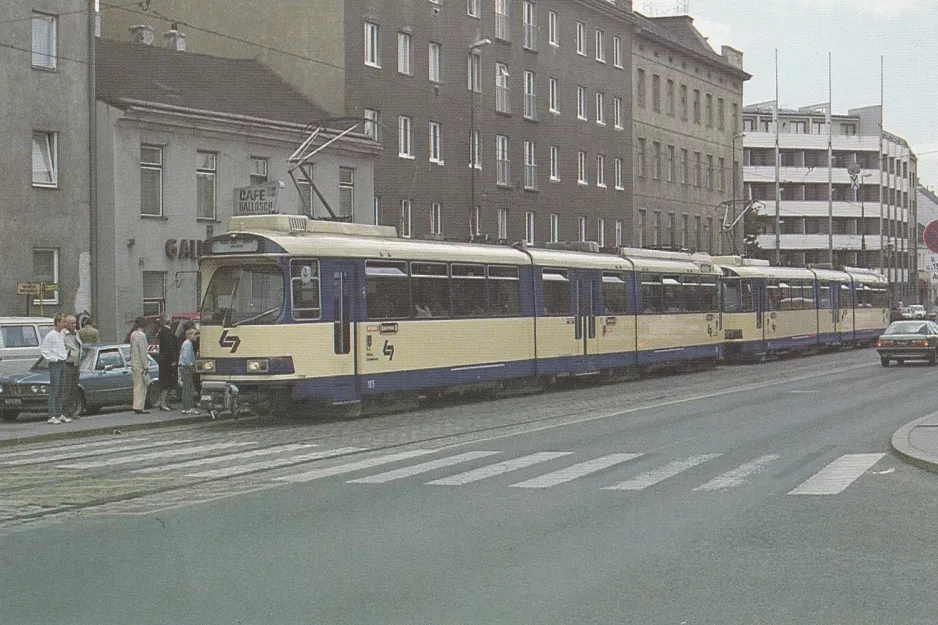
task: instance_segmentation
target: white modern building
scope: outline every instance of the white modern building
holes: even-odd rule
[[[831,115],[827,103],[799,108],[775,110],[775,101],[745,106],[743,113],[744,145],[744,180],[746,197],[756,201],[745,220],[749,253],[777,264],[795,266],[821,265],[870,267],[886,274],[894,301],[915,299],[917,274],[916,255],[919,240],[915,233],[916,213],[917,159],[905,140],[882,129],[880,106],[851,109],[846,115]]]

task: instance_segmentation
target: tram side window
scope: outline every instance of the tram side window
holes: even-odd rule
[[[518,268],[513,266],[488,266],[487,295],[488,311],[491,316],[516,316],[520,314],[520,284]]]
[[[411,276],[412,296],[414,307],[411,315],[417,317],[450,317],[450,297],[447,265],[443,263],[413,262],[411,266]]]
[[[740,281],[728,279],[721,282],[722,298],[722,308],[723,312],[736,312],[740,306]]]
[[[873,295],[872,299],[873,307],[880,308],[884,308],[884,309],[888,307],[888,293],[885,288],[881,288],[873,287]]]
[[[604,315],[621,315],[627,313],[627,289],[626,274],[619,272],[603,272],[603,289]]]
[[[642,283],[643,312],[648,313],[660,313],[666,310],[664,298],[664,288],[661,281],[661,276],[657,274],[642,274]]]
[[[718,311],[719,307],[717,281],[715,277],[711,276],[700,276],[699,296],[701,309],[704,312]]]
[[[684,310],[688,312],[698,312],[702,310],[701,305],[701,296],[699,282],[699,276],[683,276],[682,279],[684,299]]]
[[[366,294],[368,315],[369,319],[402,319],[411,317],[412,308],[407,279],[407,267],[405,262],[386,261],[366,261]]]
[[[839,306],[841,309],[850,308],[854,307],[854,305],[849,287],[847,284],[840,284],[840,297]]]
[[[571,307],[570,286],[567,270],[551,269],[544,268],[542,272],[542,286],[544,311],[544,315],[566,316],[571,314]]]
[[[294,320],[301,320],[318,319],[321,315],[321,300],[319,270],[319,262],[314,259],[293,259],[290,264],[291,276],[292,310],[292,316]]]
[[[831,291],[829,283],[820,283],[818,286],[818,295],[819,309],[826,310],[831,308]]]
[[[775,280],[770,280],[766,282],[766,295],[767,303],[766,310],[773,311],[784,310],[788,303],[782,301],[788,299],[790,292],[789,284]]]
[[[744,312],[751,312],[755,311],[752,283],[750,280],[742,280],[740,283],[740,290],[742,310]]]
[[[779,310],[800,310],[813,308],[814,303],[810,290],[810,284],[800,280],[791,280],[790,283],[779,283],[781,297],[779,304]]]
[[[485,265],[453,264],[451,268],[452,274],[453,314],[457,317],[479,317],[486,315],[486,290]]]
[[[664,293],[664,300],[665,312],[672,313],[679,313],[685,311],[685,302],[684,293],[685,289],[681,286],[680,276],[663,276],[662,282]]]

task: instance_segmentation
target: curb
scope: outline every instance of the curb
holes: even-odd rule
[[[938,423],[934,423],[936,414],[931,414],[908,423],[895,432],[891,440],[891,445],[894,451],[903,457],[906,461],[923,469],[934,472],[938,472],[938,457],[923,451],[911,444],[910,439],[913,430],[919,427],[938,427]],[[927,421],[933,422],[926,426],[921,425]]]
[[[183,425],[212,421],[210,414],[198,416],[182,417],[176,419],[112,425],[71,431],[66,430],[34,435],[28,435],[0,440],[0,448],[7,446],[12,446],[29,443],[42,442],[111,434],[118,429],[122,433],[131,431]]]

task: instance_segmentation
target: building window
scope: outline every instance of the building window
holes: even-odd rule
[[[680,177],[681,184],[687,184],[689,163],[688,158],[689,154],[687,149],[681,149]]]
[[[732,111],[732,120],[731,118],[732,126],[732,131],[734,134],[739,132],[738,120],[738,105],[734,102],[731,107]]]
[[[714,245],[714,238],[713,217],[707,217],[706,225],[707,235],[707,251],[711,253],[715,252]]]
[[[479,4],[479,0],[467,0],[467,15],[476,18],[480,18]]]
[[[705,118],[707,127],[713,127],[713,99],[711,94],[705,94]]]
[[[771,121],[769,120],[761,120],[759,121],[760,125],[760,128],[761,132],[770,132],[771,125]]]
[[[669,145],[667,148],[665,159],[666,159],[665,165],[666,179],[667,182],[673,182],[675,178],[675,172],[674,170],[676,165],[675,160],[675,146]]]
[[[694,186],[700,186],[701,179],[702,161],[702,156],[700,152],[695,152],[695,165],[693,183]]]
[[[680,247],[686,249],[688,244],[689,215],[685,214],[682,214],[681,219],[680,243]]]
[[[826,134],[825,130],[826,122],[816,120],[812,122],[812,134],[819,135]]]
[[[553,46],[559,46],[558,13],[552,10],[548,12],[548,43]]]
[[[657,74],[652,74],[652,111],[660,113],[661,111],[660,76]]]
[[[363,127],[365,134],[373,140],[380,143],[381,137],[380,112],[377,110],[365,108],[364,111],[364,115],[365,121]]]
[[[339,166],[339,206],[340,216],[351,218],[354,214],[354,168]]]
[[[580,216],[578,219],[578,241],[587,241],[587,218],[584,216]]]
[[[660,179],[661,153],[661,145],[659,141],[653,142],[652,163],[652,177],[655,181]]]
[[[586,56],[585,45],[585,36],[586,26],[584,22],[577,21],[576,26],[576,53],[583,56]]]
[[[549,112],[557,114],[559,112],[559,82],[557,78],[550,77],[549,80]]]
[[[675,215],[672,211],[672,213],[668,213],[668,245],[674,248],[676,240],[676,230]]]
[[[622,115],[622,99],[619,97],[614,97],[613,100],[614,127],[618,130],[623,130]]]
[[[54,248],[33,248],[32,282],[44,285],[59,285],[59,250]],[[58,304],[61,288],[49,289],[44,288],[39,297],[32,300],[34,305]]]
[[[510,0],[495,0],[495,38],[505,41],[510,41],[509,1]]]
[[[428,78],[430,82],[438,83],[442,82],[441,72],[442,62],[442,48],[441,44],[434,42],[430,42],[428,49],[428,63],[429,67],[428,72]]]
[[[640,248],[645,247],[646,221],[646,209],[639,209],[637,212],[638,221],[636,229],[636,238],[635,245]]]
[[[480,155],[480,132],[476,129],[472,129],[471,133],[470,148],[470,167],[475,167],[476,170],[481,170]]]
[[[791,121],[789,125],[789,132],[793,134],[806,134],[806,121]]]
[[[497,165],[496,178],[497,185],[510,186],[510,172],[509,149],[509,137],[502,135],[496,135],[496,161]]]
[[[496,63],[495,81],[496,89],[496,111],[503,113],[510,113],[510,103],[509,78],[508,66],[503,63]]]
[[[537,190],[537,174],[536,155],[535,142],[531,141],[525,141],[523,146],[524,154],[524,165],[525,169],[524,176],[524,188],[530,190]]]
[[[666,82],[666,90],[665,94],[666,102],[666,114],[671,117],[674,117],[675,113],[674,90],[674,84],[673,80],[669,79]]]
[[[143,315],[148,316],[161,315],[166,311],[165,304],[165,292],[166,272],[158,271],[143,271]]]
[[[601,92],[597,92],[595,104],[596,108],[595,112],[596,118],[596,123],[600,125],[605,125],[604,102],[604,94]]]
[[[595,59],[602,63],[606,63],[604,36],[604,31],[596,28],[595,33]]]
[[[414,158],[413,152],[412,135],[412,122],[410,117],[404,116],[399,116],[399,156],[402,158]]]
[[[700,90],[695,89],[693,92],[693,123],[699,125],[701,122],[701,113]]]
[[[413,53],[412,46],[412,34],[402,32],[398,34],[398,73],[406,75],[412,75],[412,57]]]
[[[701,216],[697,215],[694,219],[695,227],[694,235],[695,241],[694,251],[701,251],[702,236],[701,229]]]
[[[523,23],[523,48],[530,50],[537,50],[537,30],[535,12],[535,5],[533,1],[529,0],[525,0],[523,3],[522,19]]]
[[[480,236],[482,234],[481,217],[481,206],[476,205],[471,212],[469,228],[470,232],[470,239]]]
[[[525,213],[525,242],[531,246],[535,245],[535,213],[530,211]]]
[[[436,235],[443,235],[442,212],[442,207],[440,203],[435,202],[431,204],[430,219],[430,233]]]
[[[560,180],[559,171],[559,146],[550,146],[550,160],[549,164],[550,168],[550,180],[556,182]]]
[[[586,113],[586,91],[585,87],[579,86],[577,88],[577,118],[583,120],[587,120]]]
[[[717,103],[717,120],[718,130],[725,130],[725,106],[723,98],[718,98]]]
[[[707,189],[714,189],[714,159],[712,155],[707,155],[707,174],[706,185]]]
[[[197,170],[196,174],[197,190],[197,219],[214,220],[216,215],[216,153],[199,151],[197,155]]]
[[[163,191],[163,147],[148,145],[141,145],[140,156],[140,212],[142,216],[161,217],[163,213],[162,209]]]
[[[623,162],[621,158],[614,158],[614,185],[616,190],[624,190],[623,177]]]
[[[637,69],[636,88],[636,103],[641,108],[645,108],[646,104],[645,88],[645,70],[641,68]]]
[[[588,184],[586,169],[586,155],[584,151],[578,151],[577,156],[578,175],[577,180],[578,184]]]
[[[615,247],[618,248],[623,245],[623,224],[622,220],[615,220]]]
[[[622,61],[622,51],[621,38],[617,36],[613,36],[613,61],[614,67],[621,69],[623,68]]]
[[[599,218],[597,222],[597,242],[600,247],[605,247],[605,222],[604,218]]]
[[[842,134],[848,136],[855,136],[857,133],[857,129],[856,124],[852,123],[842,123],[841,126]]]
[[[366,21],[364,24],[364,64],[373,67],[380,68],[380,47],[379,28],[378,24]]]
[[[399,228],[400,236],[404,238],[410,238],[412,235],[411,223],[412,225],[411,201],[406,199],[401,201]]]
[[[268,182],[268,165],[269,163],[267,158],[251,156],[250,161],[251,171],[249,177],[249,184],[253,186],[259,185]]]
[[[524,76],[524,108],[523,115],[525,119],[533,120],[537,120],[536,109],[536,85],[534,72],[525,69]]]
[[[605,177],[605,156],[600,154],[601,155],[597,155],[596,166],[596,187],[606,188]]]
[[[508,236],[508,222],[509,214],[507,208],[499,208],[497,214],[497,232],[499,240],[507,240]]]
[[[655,247],[661,244],[661,211],[654,211],[653,220],[653,232],[652,243]]]
[[[32,152],[32,186],[54,188],[58,186],[58,132],[33,131]]]
[[[559,242],[559,214],[554,213],[550,215],[550,227],[549,242]]]
[[[719,176],[718,177],[718,191],[724,191],[725,185],[725,158],[720,156],[718,163]]]
[[[380,225],[381,207],[381,199],[380,195],[375,195],[373,201],[373,225]]]
[[[680,98],[681,116],[681,120],[686,121],[688,120],[688,104],[687,85],[680,85]]]
[[[638,151],[636,165],[637,163],[637,173],[638,177],[644,177],[646,172],[646,140],[643,138],[638,138]]]
[[[53,70],[57,68],[57,34],[56,29],[57,25],[56,16],[33,12],[32,17],[32,67]]]
[[[476,50],[471,50],[468,57],[467,82],[467,88],[472,92],[477,93],[481,93],[481,54]]]
[[[441,136],[442,132],[440,123],[431,121],[429,124],[429,161],[441,165],[445,164],[442,154],[442,149],[441,144],[442,140]]]

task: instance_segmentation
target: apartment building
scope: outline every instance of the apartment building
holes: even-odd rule
[[[919,240],[915,235],[916,212],[917,160],[906,140],[882,129],[880,106],[852,109],[845,115],[831,114],[827,103],[794,109],[779,109],[776,117],[774,101],[746,106],[743,111],[744,137],[744,175],[746,196],[759,202],[747,216],[747,231],[751,232],[752,254],[784,265],[801,266],[831,264],[835,267],[858,266],[881,270],[887,277],[894,300],[909,300],[917,292],[916,254]]]
[[[134,24],[149,23],[157,32],[171,29],[171,19],[184,22],[192,51],[223,56],[257,57],[332,116],[364,120],[363,127],[383,149],[375,165],[374,222],[396,226],[403,236],[464,240],[523,241],[537,246],[555,240],[594,240],[605,246],[632,243],[632,56],[635,18],[628,0],[492,0],[392,2],[377,0],[281,0],[258,12],[253,4],[211,0],[166,0],[158,14],[129,7],[102,10],[104,34],[121,39]]]
[[[637,246],[721,253],[738,253],[742,234],[741,228],[723,228],[724,221],[731,224],[736,214],[734,199],[741,196],[742,184],[738,162],[741,154],[740,115],[744,82],[751,77],[743,69],[743,53],[724,45],[718,55],[695,28],[690,16],[647,18],[636,14],[637,28],[633,44],[633,118],[635,149],[634,164],[635,236],[632,243]]]

